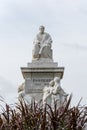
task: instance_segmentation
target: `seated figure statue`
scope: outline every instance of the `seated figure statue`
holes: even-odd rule
[[[59,77],[55,77],[54,80],[50,81],[49,86],[49,87],[46,86],[43,90],[43,104],[47,103],[48,104],[53,107],[54,105],[54,101],[57,101],[57,106],[59,107],[63,105],[67,100],[68,93],[67,95],[61,87],[60,84],[60,78]]]
[[[48,58],[52,59],[52,52],[51,48],[52,44],[51,46],[52,41],[51,37],[48,33],[44,32],[45,28],[44,26],[40,26],[39,28],[39,32],[36,36],[36,39],[35,37],[33,44],[34,42],[33,56],[33,58],[34,60],[42,58]]]

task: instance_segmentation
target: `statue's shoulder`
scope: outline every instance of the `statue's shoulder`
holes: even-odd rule
[[[45,32],[44,34],[45,38],[48,38],[46,39],[50,38],[51,40],[51,38],[50,34]]]
[[[40,35],[40,33],[38,33],[37,32],[36,37],[39,37]]]
[[[46,32],[44,33],[46,36],[50,36],[50,34]]]
[[[35,39],[35,40],[39,40],[41,36],[40,33],[37,33]]]

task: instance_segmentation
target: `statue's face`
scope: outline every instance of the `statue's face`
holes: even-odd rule
[[[44,27],[42,25],[39,29],[39,31],[42,35],[44,32]]]
[[[54,80],[53,80],[49,82],[49,85],[53,87],[55,83],[54,84]]]
[[[59,77],[55,77],[54,80],[54,82],[60,83],[60,78]]]

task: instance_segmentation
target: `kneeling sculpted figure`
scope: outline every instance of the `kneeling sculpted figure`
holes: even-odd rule
[[[36,36],[36,38],[35,38],[33,43],[34,43],[33,55],[33,59],[47,58],[53,59],[52,58],[52,52],[51,48],[52,44],[51,46],[52,41],[51,37],[48,33],[44,32],[45,28],[44,26],[40,26],[39,28],[39,32]]]

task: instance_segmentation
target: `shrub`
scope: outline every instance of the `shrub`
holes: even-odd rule
[[[83,130],[84,127],[87,121],[87,107],[83,106],[80,106],[80,102],[77,106],[71,107],[70,108],[71,97],[73,96],[70,96],[65,106],[61,106],[60,108],[57,107],[57,103],[55,101],[54,105],[54,109],[52,109],[52,107],[47,104],[43,107],[42,103],[35,103],[35,102],[30,105],[28,105],[22,100],[19,101],[19,104],[16,104],[16,108],[14,109],[13,109],[8,105],[6,104],[2,111],[1,115],[0,116],[0,130]]]

